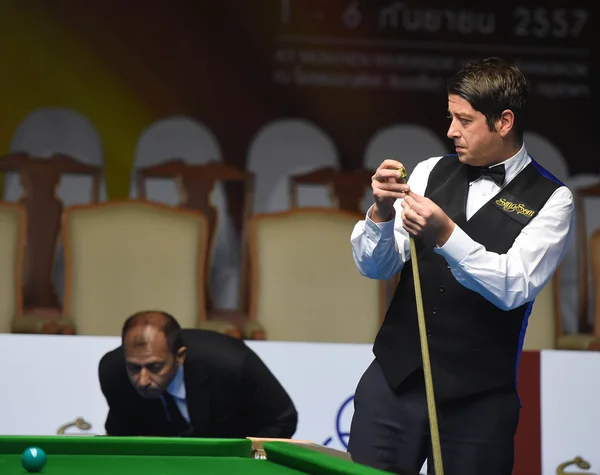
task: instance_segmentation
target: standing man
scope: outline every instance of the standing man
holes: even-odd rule
[[[365,219],[357,223],[350,239],[357,268],[366,277],[385,280],[400,272],[400,281],[374,345],[375,359],[360,380],[355,395],[355,410],[348,449],[355,461],[389,470],[400,467],[417,472],[428,457],[433,467],[414,286],[410,256],[409,233],[415,237],[417,249],[445,475],[511,475],[514,462],[514,438],[521,408],[516,388],[518,360],[534,298],[550,280],[566,252],[573,229],[573,200],[571,191],[533,160],[523,144],[524,117],[528,102],[529,87],[520,70],[496,57],[469,64],[452,78],[447,85],[449,124],[447,135],[454,143],[456,154],[430,158],[416,165],[406,185],[400,179],[398,160],[385,160],[372,176],[372,187],[375,200]]]
[[[289,396],[275,377],[253,351],[240,340],[210,330],[182,329],[174,317],[164,312],[144,311],[127,318],[122,330],[122,345],[104,355],[99,364],[100,385],[109,407],[105,428],[108,436],[152,436],[175,437],[229,438],[263,437],[268,438],[292,438],[297,426],[297,412]]]

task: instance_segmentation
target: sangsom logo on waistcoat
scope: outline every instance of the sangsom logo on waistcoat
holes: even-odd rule
[[[510,213],[514,213],[528,217],[533,217],[535,211],[527,208],[525,204],[521,203],[515,203],[504,198],[500,198],[496,200],[496,204],[503,208],[504,211]]]
[[[524,226],[528,224],[531,219],[537,214],[538,210],[524,202],[524,200],[512,195],[504,189],[496,199],[492,201],[493,206],[512,219]]]

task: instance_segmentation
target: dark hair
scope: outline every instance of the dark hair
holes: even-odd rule
[[[473,108],[484,115],[490,131],[494,131],[494,125],[500,118],[503,111],[509,109],[514,113],[514,128],[519,138],[522,139],[526,110],[529,103],[530,87],[523,73],[515,66],[497,57],[493,57],[482,60],[470,62],[447,82],[447,95],[457,95],[468,101]]]
[[[167,346],[169,351],[174,354],[184,345],[181,333],[181,327],[177,320],[169,313],[162,311],[156,311],[144,310],[136,313],[127,318],[123,325],[121,334],[122,342],[124,342],[127,333],[133,328],[139,325],[149,325],[160,329],[163,333],[167,341]]]

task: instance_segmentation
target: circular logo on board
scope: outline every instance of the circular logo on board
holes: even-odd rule
[[[323,443],[324,446],[339,445],[344,449],[348,449],[348,442],[350,434],[350,429],[354,408],[353,404],[354,398],[354,394],[343,401],[336,414],[335,421],[335,435],[327,438]]]

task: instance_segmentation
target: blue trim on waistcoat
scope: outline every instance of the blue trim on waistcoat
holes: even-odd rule
[[[521,329],[518,342],[518,346],[516,358],[515,387],[517,390],[518,384],[519,364],[527,329],[529,317],[530,317],[535,300],[534,298],[526,307]],[[532,165],[542,176],[559,185],[560,186],[567,186],[536,161],[531,154],[528,154]],[[522,407],[521,400],[518,394],[518,389],[517,391],[517,395],[520,407]],[[443,156],[452,156],[457,157],[459,154],[446,154]]]
[[[519,364],[529,318],[530,317],[535,299],[530,302],[526,309],[519,338],[518,350],[516,362],[516,369],[515,388],[518,384],[518,374]],[[567,186],[536,161],[530,153],[531,164],[539,171],[541,175],[560,186]],[[518,396],[520,406],[522,407],[520,397]]]
[[[515,382],[515,388],[519,387],[518,386],[518,379],[520,358],[524,344],[529,317],[530,317],[535,300],[529,302],[525,311],[518,342],[518,345],[516,361]],[[520,398],[517,391],[517,395],[519,402],[520,407],[522,407]]]
[[[541,175],[550,180],[556,183],[561,186],[566,186],[566,185],[553,175],[546,169],[539,164],[533,157],[534,156],[529,155],[532,161],[532,165],[541,173]]]

